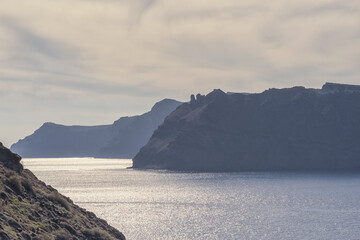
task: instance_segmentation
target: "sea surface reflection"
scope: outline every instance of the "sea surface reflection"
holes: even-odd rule
[[[360,174],[249,173],[178,173],[166,171],[143,171],[127,169],[133,162],[127,159],[59,158],[57,159],[23,159],[23,165],[33,171],[36,176],[47,184],[51,185],[82,207],[93,212],[124,233],[128,240],[175,239],[179,240],[196,239],[334,239],[360,239]]]

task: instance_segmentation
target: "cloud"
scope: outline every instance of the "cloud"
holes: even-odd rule
[[[47,38],[37,35],[33,32],[20,25],[17,21],[8,17],[2,16],[0,19],[0,25],[8,30],[13,36],[15,41],[14,45],[19,48],[23,51],[27,51],[31,54],[34,52],[50,58],[61,60],[68,60],[74,56],[72,49],[70,47],[55,40],[51,40]]]
[[[89,124],[108,122],[123,114],[141,113],[149,109],[151,104],[166,96],[186,101],[191,93],[206,93],[215,88],[221,88],[226,91],[259,92],[271,87],[289,87],[295,85],[303,85],[307,87],[320,87],[326,81],[360,84],[360,21],[360,2],[356,0],[342,1],[338,0],[298,1],[274,0],[241,1],[235,0],[164,1],[160,0],[65,0],[59,1],[37,0],[3,0],[0,10],[0,73],[1,101],[8,103],[7,107],[0,106],[0,114],[5,126],[10,129],[21,128],[21,120],[32,123],[33,129],[46,120],[70,123]],[[44,119],[49,115],[53,119]]]
[[[76,72],[81,66],[78,61],[80,54],[80,50],[60,41],[52,39],[52,36],[44,36],[31,29],[31,28],[11,17],[1,16],[0,19],[0,32],[6,33],[9,39],[9,40],[4,43],[5,48],[0,49],[1,54],[0,60],[1,64],[0,71],[0,81],[5,82],[11,79],[14,81],[25,81],[29,84],[34,84],[34,82],[30,83],[31,76],[36,75],[38,78],[40,74],[57,75],[66,78],[68,76],[81,74],[81,72]],[[53,80],[49,79],[46,81],[50,82]]]
[[[54,72],[89,78],[90,82],[96,79],[107,84],[121,84],[136,81],[140,84],[150,81],[171,87],[179,84],[166,74],[177,72],[185,77],[189,77],[194,74],[192,81],[204,82],[205,74],[198,75],[198,69],[207,69],[212,72],[217,69],[217,77],[223,75],[222,82],[238,77],[247,81],[262,81],[269,78],[276,83],[278,74],[271,75],[283,71],[285,76],[292,69],[318,69],[318,71],[303,72],[294,70],[294,74],[303,74],[303,78],[310,74],[320,74],[328,69],[337,69],[343,73],[350,64],[357,63],[359,26],[357,19],[359,8],[357,1],[330,1],[332,0],[292,2],[281,0],[271,2],[261,1],[184,1],[180,2],[144,0],[128,1],[77,1],[74,8],[69,8],[71,2],[66,0],[53,6],[41,0],[47,12],[42,12],[37,16],[28,13],[36,8],[32,5],[29,10],[19,10],[7,13],[17,20],[5,22],[19,40],[16,49],[25,49],[22,54],[18,52],[4,62],[9,63],[14,60],[23,61],[25,66],[31,66],[32,57],[36,59],[33,68],[41,70],[55,68]],[[347,59],[347,64],[335,57],[341,56]],[[48,58],[55,63],[48,66]],[[66,9],[65,13],[56,9]],[[42,21],[49,24],[38,24]],[[69,62],[65,67],[64,62]]]
[[[360,5],[358,1],[350,0],[345,2],[337,0],[330,1],[332,0],[328,0],[324,1],[317,1],[301,3],[295,4],[291,6],[283,12],[283,17],[288,18],[286,19],[301,18],[315,16],[322,16],[327,18],[331,15],[357,15],[360,9]]]
[[[152,7],[156,4],[157,1],[155,0],[134,0],[130,2],[133,18],[136,22],[138,22],[140,21],[142,16]]]

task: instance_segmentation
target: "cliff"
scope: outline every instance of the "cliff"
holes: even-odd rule
[[[44,239],[49,240],[53,239],[57,240],[68,239],[117,239],[126,240],[122,233],[107,224],[104,220],[97,218],[94,214],[83,209],[74,204],[70,199],[60,194],[50,186],[46,185],[35,177],[29,170],[23,168],[20,162],[21,158],[6,148],[0,142],[0,239],[4,240],[11,239]]]
[[[148,112],[139,116],[123,117],[116,121],[111,125],[93,126],[66,126],[53,123],[46,123],[32,134],[24,139],[19,141],[11,146],[11,150],[26,158],[47,157],[89,157],[112,158],[132,158],[149,139],[156,128],[163,122],[164,118],[174,110],[181,103],[170,99],[164,99],[154,105],[152,109]]]
[[[328,83],[321,89],[307,89],[303,87],[297,87],[286,89],[270,89],[258,94],[226,94],[220,90],[216,90],[205,96],[199,95],[191,97],[190,103],[183,104],[168,116],[163,123],[154,133],[149,141],[133,159],[133,167],[190,171],[303,171],[360,171],[360,86]]]

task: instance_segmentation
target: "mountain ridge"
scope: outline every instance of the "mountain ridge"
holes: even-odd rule
[[[148,142],[133,159],[133,168],[149,168],[188,171],[354,171],[360,171],[360,95],[360,86],[329,83],[325,83],[322,89],[309,89],[302,87],[279,89],[272,88],[261,93],[247,94],[227,94],[220,90],[215,90],[205,96],[199,94],[191,97],[191,101],[182,105],[169,115],[164,122],[154,133]]]
[[[32,134],[20,140],[11,146],[11,150],[18,153],[24,157],[32,158],[41,157],[88,157],[111,158],[132,158],[136,153],[148,140],[155,129],[161,124],[165,117],[181,103],[175,100],[169,99],[165,99],[156,103],[149,112],[139,115],[127,117],[121,117],[112,124],[107,125],[87,126],[75,125],[69,126],[48,122],[45,123]]]

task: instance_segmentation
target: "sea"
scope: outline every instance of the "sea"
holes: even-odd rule
[[[51,159],[22,159],[24,167],[29,169],[41,180],[57,189],[61,193],[69,197],[79,206],[93,212],[99,217],[104,219],[111,225],[123,232],[128,240],[191,240],[195,239],[204,240],[220,239],[249,240],[271,239],[278,240],[286,239],[299,240],[309,239],[345,240],[360,239],[360,174],[312,173],[293,173],[289,172],[269,173],[248,172],[242,173],[213,173],[177,172],[154,170],[131,170],[132,159],[55,158]]]

